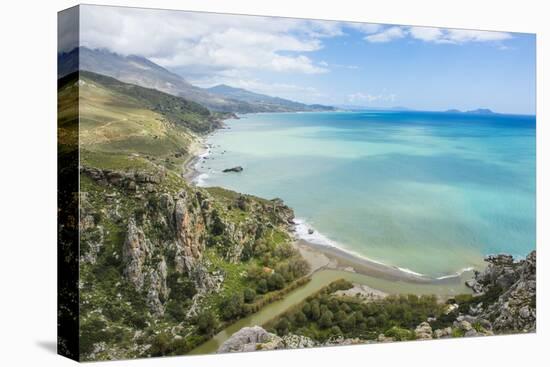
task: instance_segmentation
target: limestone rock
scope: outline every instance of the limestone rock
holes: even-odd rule
[[[283,336],[282,341],[286,349],[308,348],[314,347],[318,344],[310,338],[304,336],[291,334]]]
[[[260,326],[255,326],[251,327],[246,327],[241,329],[235,333],[220,346],[217,353],[240,352],[244,352],[260,350],[268,350],[281,348],[284,345],[281,338],[274,334],[268,332]]]
[[[476,294],[483,294],[492,290],[498,289],[501,293],[496,302],[487,305],[478,303],[469,313],[475,315],[476,319],[493,320],[491,329],[495,332],[534,332],[536,327],[536,251],[532,251],[524,260],[515,261],[510,255],[501,255],[487,256],[486,261],[490,264],[484,271],[475,275],[474,282],[468,282]]]
[[[432,339],[432,329],[429,323],[427,322],[423,322],[417,326],[415,330],[416,339]]]
[[[128,227],[123,249],[124,274],[127,278],[138,290],[142,289],[144,282],[144,272],[143,268],[146,260],[150,253],[150,247],[142,229],[137,226],[134,218],[130,218],[128,222]]]
[[[435,339],[437,339],[448,338],[452,336],[452,328],[450,327],[449,327],[442,329],[438,329],[434,331],[433,335]]]

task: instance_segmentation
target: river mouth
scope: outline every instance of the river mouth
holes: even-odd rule
[[[428,283],[423,284],[392,280],[336,269],[320,269],[312,274],[310,282],[288,293],[282,300],[276,301],[266,306],[259,311],[235,322],[218,333],[206,342],[192,350],[187,354],[192,355],[215,353],[224,341],[242,328],[256,325],[261,326],[296,305],[302,302],[308,297],[334,281],[344,279],[353,283],[365,285],[389,294],[401,294],[436,295],[443,299],[452,296],[471,292],[464,284],[464,280],[471,274],[465,274],[454,281],[446,284]]]

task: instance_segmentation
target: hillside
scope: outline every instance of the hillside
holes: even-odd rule
[[[207,339],[220,328],[260,308],[307,281],[308,266],[291,244],[289,228],[294,213],[279,200],[271,201],[218,188],[203,189],[190,186],[181,176],[182,164],[191,154],[191,150],[199,134],[214,129],[223,117],[187,100],[154,90],[123,83],[108,77],[85,72],[66,76],[59,81],[60,106],[68,106],[80,98],[80,251],[79,255],[80,355],[81,360],[101,360],[183,354]],[[59,125],[60,141],[72,142],[77,127],[72,112],[61,107]],[[264,272],[265,268],[276,269],[278,273]]]
[[[161,91],[175,96],[179,96],[202,105],[214,111],[245,113],[260,112],[277,112],[323,110],[330,109],[330,107],[314,105],[310,106],[282,99],[266,96],[270,103],[256,102],[250,96],[255,94],[246,90],[242,100],[235,96],[218,93],[192,85],[180,76],[158,65],[143,57],[134,55],[125,56],[102,49],[90,49],[86,47],[79,47],[69,52],[58,54],[58,63],[59,67],[58,77],[65,76],[76,71],[80,61],[80,71],[87,71],[111,77],[124,82]]]
[[[285,99],[252,92],[241,88],[236,88],[223,84],[206,89],[209,91],[209,92],[249,103],[269,111],[277,112],[278,111],[284,112],[295,111],[330,111],[335,109],[331,106],[315,105],[309,105]]]
[[[252,112],[252,107],[242,102],[229,100],[213,95],[202,89],[192,85],[179,76],[152,62],[145,58],[133,55],[127,56],[120,55],[106,50],[91,49],[84,47],[74,48],[71,52],[58,54],[59,78],[74,71],[79,57],[80,61],[80,70],[88,71],[112,77],[121,81],[165,92],[176,96],[180,96],[201,104],[215,111],[238,112]]]

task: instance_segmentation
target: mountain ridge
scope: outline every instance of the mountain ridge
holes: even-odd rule
[[[190,83],[179,75],[159,65],[144,57],[137,55],[122,55],[106,49],[92,49],[82,46],[69,51],[58,54],[58,79],[79,69],[114,78],[123,82],[133,84],[147,88],[151,88],[201,104],[213,111],[241,113],[268,112],[285,112],[331,110],[333,107],[317,105],[308,105],[275,97],[255,93],[243,89],[240,94],[246,100],[242,100],[218,93],[214,93],[208,89],[201,88]],[[264,102],[259,103],[262,98],[256,97],[262,95]]]

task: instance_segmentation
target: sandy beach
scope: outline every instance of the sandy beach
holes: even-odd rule
[[[203,154],[207,152],[209,148],[206,142],[207,136],[198,138],[190,145],[189,154],[185,161],[182,165],[182,177],[186,179],[188,182],[193,183],[199,173],[195,168],[196,165],[200,160]]]
[[[345,250],[333,247],[317,245],[300,239],[296,239],[295,244],[304,258],[310,265],[313,272],[323,269],[332,269],[361,274],[387,280],[405,282],[415,284],[422,284],[455,285],[460,283],[471,276],[471,272],[466,272],[460,275],[446,277],[443,279],[437,279],[418,275],[404,271],[396,267],[382,264],[351,254]]]

